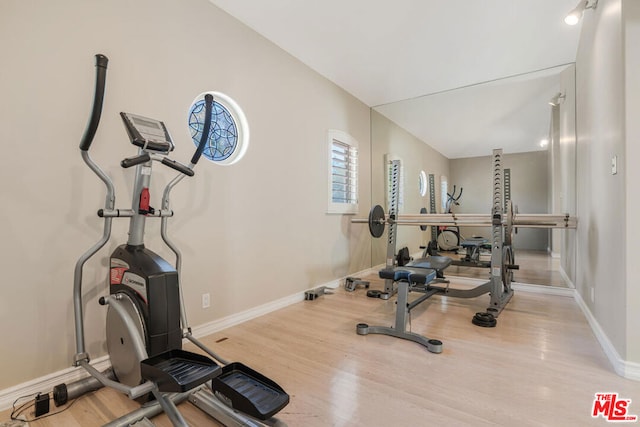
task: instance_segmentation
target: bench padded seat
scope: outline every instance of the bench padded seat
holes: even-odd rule
[[[436,271],[432,269],[410,269],[403,267],[394,268],[384,269],[379,271],[379,277],[383,279],[390,279],[395,282],[400,281],[405,281],[414,284],[428,284],[436,278]]]
[[[431,256],[424,258],[419,258],[410,262],[405,266],[409,267],[431,269],[442,271],[443,270],[450,266],[453,260],[449,257],[443,256]]]
[[[470,247],[480,247],[488,243],[488,240],[484,238],[473,238],[465,240],[461,243],[461,246],[465,248]]]

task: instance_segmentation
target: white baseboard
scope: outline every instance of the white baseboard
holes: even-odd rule
[[[614,370],[620,376],[633,380],[640,381],[640,363],[630,362],[623,360],[593,315],[577,289],[574,293],[574,297],[578,305],[581,309],[587,320],[592,330]]]
[[[626,361],[622,361],[624,373],[624,377],[631,380],[640,381],[640,363],[630,362]]]
[[[560,273],[563,279],[566,283],[569,288],[571,288],[575,289],[575,285],[573,282],[566,273],[562,265],[560,265],[559,270]]]
[[[14,386],[0,391],[0,412],[10,408],[15,400],[23,396],[34,395],[40,392],[51,392],[54,386],[63,383],[70,383],[88,377],[88,373],[84,369],[71,367]],[[192,328],[193,337],[200,338],[280,309],[290,305],[304,300],[305,290],[294,294],[230,316]],[[91,365],[100,371],[104,371],[111,366],[107,355],[91,361]],[[317,286],[323,286],[334,289],[342,285],[347,276]],[[348,275],[351,276],[363,276],[377,270],[371,268]]]
[[[567,296],[573,297],[583,313],[593,332],[597,340],[616,373],[625,378],[633,380],[640,381],[640,363],[631,362],[623,360],[593,315],[583,299],[567,276],[565,279],[572,288],[563,288],[513,283],[512,287],[516,290],[520,290],[530,292],[534,292],[552,295]],[[565,276],[564,271],[560,271]]]
[[[15,400],[23,396],[35,395],[40,392],[51,392],[56,385],[73,382],[90,376],[83,368],[70,367],[63,370],[34,379],[0,391],[0,412],[10,408]],[[101,372],[107,369],[111,366],[107,356],[103,356],[92,361],[91,365]]]
[[[521,283],[517,282],[513,282],[511,287],[515,290],[523,291],[533,293],[570,297],[574,297],[575,289],[569,288],[563,288],[554,286],[540,285]]]
[[[201,338],[261,316],[304,300],[306,291],[302,291],[259,306],[248,309],[242,312],[238,313],[192,328],[192,333],[195,338]],[[351,274],[347,276],[326,282],[308,290],[314,289],[320,287],[335,289],[344,284],[346,277],[359,277],[367,275],[378,271],[373,268],[369,268]]]
[[[195,338],[201,338],[218,332],[225,329],[245,322],[296,303],[305,300],[305,290],[267,303],[259,306],[248,309],[244,311],[221,318],[192,328],[192,333]],[[326,283],[324,286],[333,287]]]

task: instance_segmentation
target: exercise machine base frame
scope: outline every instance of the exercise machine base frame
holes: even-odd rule
[[[378,334],[387,335],[415,342],[425,347],[429,351],[433,353],[441,353],[443,349],[443,345],[442,341],[428,338],[416,333],[404,331],[398,331],[392,327],[374,326],[370,326],[364,323],[359,323],[357,326],[357,332],[359,335]]]

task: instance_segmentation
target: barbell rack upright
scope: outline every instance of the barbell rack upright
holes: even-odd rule
[[[429,186],[429,214],[437,214],[436,202],[435,183],[435,178],[434,174],[429,174],[428,178]],[[437,252],[437,230],[436,226],[431,226],[431,239],[430,244],[434,245],[434,251]]]
[[[506,279],[511,273],[506,264],[508,258],[506,255],[511,252],[511,246],[504,245],[503,208],[502,160],[502,149],[494,149],[492,156],[493,190],[492,225],[491,273],[490,307],[487,308],[487,312],[492,314],[496,318],[509,301],[513,295],[513,290],[511,287],[511,280]]]
[[[399,216],[399,199],[400,167],[400,160],[390,160],[390,193],[389,197],[390,203],[389,210],[390,208],[390,218],[393,219]],[[386,259],[386,268],[393,268],[395,265],[395,259],[397,239],[397,225],[393,221],[390,225],[388,233],[388,241]],[[395,292],[393,280],[385,279],[384,292],[387,296],[392,296]]]

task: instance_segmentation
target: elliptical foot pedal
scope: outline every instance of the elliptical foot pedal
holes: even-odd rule
[[[212,389],[216,395],[233,408],[261,420],[269,419],[289,403],[289,395],[275,382],[239,362],[235,362],[223,367],[222,374],[212,380]]]
[[[174,349],[157,355],[140,362],[141,374],[142,378],[155,382],[161,392],[185,392],[216,377],[221,374],[222,368],[208,357],[198,354],[182,350]]]
[[[479,312],[474,315],[472,322],[475,325],[483,327],[496,327],[497,321],[493,314],[486,312]]]

